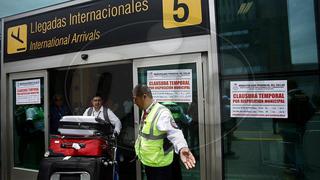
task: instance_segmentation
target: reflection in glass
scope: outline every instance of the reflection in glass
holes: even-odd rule
[[[291,58],[292,64],[300,64],[317,63],[317,49],[316,34],[315,21],[314,4],[314,0],[303,0],[305,1],[297,0],[288,0],[288,21],[290,41]]]
[[[309,120],[313,117],[315,110],[308,97],[302,89],[300,89],[295,81],[292,80],[288,82],[288,119],[275,119],[274,122],[277,123],[278,127],[276,131],[282,136],[283,144],[283,162],[287,172],[291,173],[298,177],[304,177],[305,166],[304,162],[305,162],[303,150],[303,141],[307,124]]]
[[[218,0],[218,30],[219,56],[222,75],[232,75],[239,74],[244,75],[248,74],[279,72],[288,72],[294,70],[313,70],[317,68],[318,58],[317,50],[315,21],[314,4],[313,0],[300,1],[298,0],[267,0],[269,1],[255,0],[248,1],[234,0],[229,1],[223,0]]]

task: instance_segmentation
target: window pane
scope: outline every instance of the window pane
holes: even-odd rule
[[[313,0],[300,1],[296,0],[254,0],[250,1],[236,0],[229,1],[223,0],[218,0],[218,37],[221,66],[221,72],[223,75],[264,73],[277,72],[288,72],[298,70],[310,70],[318,68],[318,57],[316,44],[314,2]]]
[[[44,94],[43,87],[43,78],[38,78],[29,80],[40,80],[40,103],[27,103],[36,101],[29,96],[28,99],[24,99],[28,96],[22,96],[17,97],[17,93],[19,93],[19,91],[16,92],[17,88],[16,86],[18,82],[24,82],[27,80],[13,80],[13,109],[14,125],[13,129],[14,151],[14,166],[16,167],[32,169],[38,169],[39,165],[44,153],[44,105],[43,98]],[[23,87],[18,89],[23,90]]]
[[[291,62],[293,65],[304,64],[311,64],[309,63],[317,64],[317,47],[316,36],[315,21],[314,4],[314,0],[307,0],[303,1],[297,0],[288,0],[288,20],[290,41],[291,57]]]
[[[295,76],[288,78],[288,119],[256,118],[234,118],[230,117],[230,100],[229,96],[230,88],[229,89],[230,82],[227,80],[223,81],[222,95],[222,130],[224,159],[225,179],[232,179],[235,177],[247,177],[244,179],[273,179],[298,178],[305,176],[311,179],[318,179],[320,176],[319,161],[319,157],[318,153],[320,149],[316,144],[318,138],[320,138],[319,129],[320,115],[319,117],[320,101],[319,91],[320,85],[320,79],[318,75],[312,76]]]
[[[318,152],[320,150],[316,143],[320,136],[319,132],[320,128],[319,124],[320,98],[319,91],[320,85],[316,22],[319,18],[315,12],[316,6],[313,0],[300,1],[296,0],[234,0],[230,1],[224,0],[217,0],[218,22],[218,32],[221,95],[221,117],[224,175],[224,179],[320,179],[319,158]],[[249,118],[239,117],[235,118],[230,116],[230,81],[258,81],[260,80],[287,80],[288,90],[288,118],[281,119],[269,118]]]

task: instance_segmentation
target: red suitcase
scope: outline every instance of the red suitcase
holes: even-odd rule
[[[103,156],[107,153],[108,145],[105,139],[104,139],[100,137],[71,137],[57,136],[53,136],[50,138],[50,142],[49,149],[50,155],[48,156],[93,156],[98,157]]]

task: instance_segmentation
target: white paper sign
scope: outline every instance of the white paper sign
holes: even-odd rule
[[[230,82],[230,92],[231,98],[230,102],[231,106],[231,117],[243,117],[266,118],[288,118],[287,88],[287,80],[279,80],[277,81],[236,81]]]
[[[41,102],[40,94],[41,90],[40,85],[40,79],[34,79],[32,80],[16,81],[16,105],[36,104],[40,104]]]
[[[147,84],[150,89],[151,89],[152,93],[154,99],[160,102],[192,102],[192,70],[190,69],[177,69],[173,70],[159,70],[147,71]]]

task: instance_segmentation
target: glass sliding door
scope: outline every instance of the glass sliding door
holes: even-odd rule
[[[189,147],[196,158],[197,163],[195,168],[187,171],[181,162],[178,155],[176,155],[173,162],[175,179],[192,180],[194,179],[199,180],[203,178],[204,168],[204,149],[202,145],[204,144],[204,133],[203,129],[204,121],[204,110],[202,102],[203,95],[202,80],[202,73],[201,54],[193,54],[189,55],[173,56],[156,58],[142,59],[134,62],[134,70],[135,76],[134,85],[138,84],[147,84],[152,91],[154,99],[168,108],[171,112],[175,121],[181,130],[182,130]],[[140,122],[139,121],[139,114],[136,108],[135,118],[135,122]],[[142,167],[141,179],[146,179]],[[139,164],[137,168],[141,168]]]
[[[46,149],[47,125],[47,107],[46,109],[47,102],[46,98],[47,86],[47,76],[46,72],[42,71],[40,72],[36,72],[20,74],[10,74],[10,122],[12,129],[10,129],[11,133],[11,150],[12,174],[12,178],[32,179],[36,177],[40,162]]]

